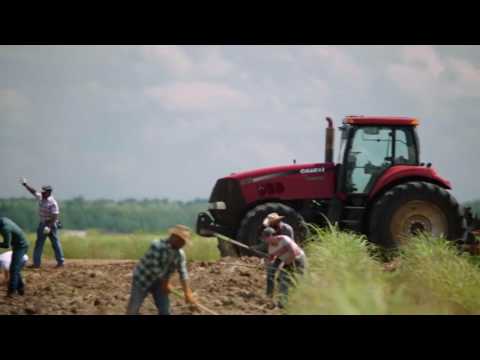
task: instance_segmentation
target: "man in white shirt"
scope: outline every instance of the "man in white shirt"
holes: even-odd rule
[[[262,236],[263,240],[268,244],[268,251],[269,257],[268,259],[271,263],[278,259],[283,263],[283,268],[280,267],[279,282],[280,301],[279,301],[278,306],[283,308],[287,301],[289,288],[293,283],[293,279],[298,275],[303,275],[306,265],[306,258],[303,251],[289,236],[283,235],[276,235],[276,231],[272,227],[268,227],[263,230]]]
[[[1,254],[0,255],[0,271],[3,272],[4,276],[4,281],[7,285],[8,284],[9,280],[9,273],[12,256],[13,252],[12,251],[8,251]],[[22,267],[27,263],[28,259],[28,255],[25,254],[23,257],[21,267]]]
[[[57,201],[53,198],[52,193],[53,190],[51,186],[43,186],[41,193],[28,185],[26,179],[22,178],[21,183],[32,195],[36,197],[39,202],[39,212],[40,222],[37,231],[37,238],[35,244],[33,255],[33,268],[40,268],[43,249],[46,238],[49,237],[51,241],[57,263],[56,267],[59,268],[64,266],[64,257],[58,233],[59,227],[59,207]]]

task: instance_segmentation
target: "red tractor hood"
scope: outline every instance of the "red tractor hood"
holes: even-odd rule
[[[264,168],[241,172],[230,174],[232,175],[225,177],[238,180],[253,179],[257,179],[265,177],[274,177],[278,176],[287,175],[300,172],[301,173],[313,173],[316,171],[313,169],[323,169],[327,170],[335,167],[335,165],[331,163],[309,163],[305,164],[300,164],[288,165],[272,167]]]

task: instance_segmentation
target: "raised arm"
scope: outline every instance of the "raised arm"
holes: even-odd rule
[[[33,188],[27,184],[27,180],[24,178],[21,179],[21,184],[34,196],[36,197],[37,191]]]

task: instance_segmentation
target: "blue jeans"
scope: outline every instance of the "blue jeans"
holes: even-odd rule
[[[127,315],[138,315],[140,309],[145,299],[149,293],[153,296],[154,302],[157,308],[159,315],[170,315],[170,303],[168,294],[164,294],[162,291],[162,278],[153,283],[151,287],[146,291],[133,280],[132,283],[131,293],[129,301],[127,308]]]
[[[24,283],[21,276],[21,270],[25,264],[23,257],[28,252],[28,247],[21,247],[23,248],[13,249],[12,257],[9,272],[10,280],[9,278],[8,292],[13,293],[24,288]]]
[[[57,226],[51,227],[51,231],[50,234],[46,235],[43,232],[46,225],[42,221],[37,228],[37,237],[34,249],[33,258],[33,264],[35,267],[39,267],[41,263],[41,258],[45,241],[48,236],[51,241],[57,263],[60,265],[64,263],[64,257],[63,252],[58,234]]]

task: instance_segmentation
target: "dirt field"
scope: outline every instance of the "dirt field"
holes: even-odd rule
[[[12,299],[5,298],[6,286],[0,288],[0,314],[32,314],[107,315],[125,314],[131,285],[132,270],[137,262],[130,261],[70,260],[63,269],[54,269],[53,262],[45,262],[39,270],[24,269],[22,273],[26,283],[26,291],[25,296]],[[218,262],[194,262],[189,265],[191,286],[196,297],[202,305],[219,314],[260,315],[281,313],[265,295],[265,273],[257,258],[224,258]],[[204,311],[192,312],[183,300],[170,294],[173,314],[209,314]],[[150,295],[141,309],[141,314],[156,314],[156,310]],[[173,276],[173,285],[179,290],[178,274]]]

